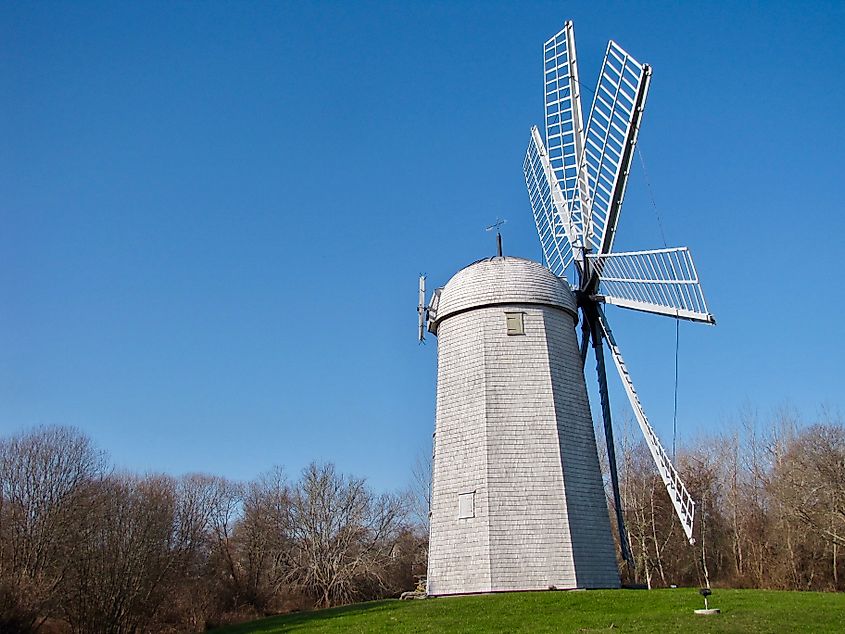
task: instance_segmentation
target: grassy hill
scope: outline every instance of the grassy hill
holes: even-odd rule
[[[214,634],[272,634],[280,632],[313,633],[370,632],[509,632],[684,632],[788,633],[805,632],[842,634],[845,630],[845,594],[784,592],[748,590],[714,590],[709,606],[721,609],[722,613],[716,616],[693,615],[693,609],[704,607],[696,589],[569,592],[537,592],[455,597],[410,601],[389,600],[365,603],[325,610],[264,619],[245,624],[214,630]]]

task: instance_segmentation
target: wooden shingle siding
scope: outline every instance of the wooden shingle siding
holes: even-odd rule
[[[620,586],[592,423],[574,327],[575,303],[567,284],[536,263],[516,258],[492,258],[463,269],[444,287],[437,317],[438,377],[428,581],[430,595],[513,590]],[[474,518],[458,519],[458,494],[475,490]],[[523,312],[525,336],[508,337],[505,312]]]

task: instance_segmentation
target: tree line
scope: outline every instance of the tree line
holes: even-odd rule
[[[631,440],[637,436],[629,429],[618,450],[622,500],[629,542],[635,561],[633,569],[621,564],[624,580],[633,583],[654,586],[689,585],[779,589],[845,591],[845,427],[839,415],[824,411],[810,424],[803,423],[793,411],[783,409],[761,419],[752,409],[740,413],[728,432],[701,438],[687,445],[677,456],[676,466],[697,504],[692,546],[688,544],[645,444]]]
[[[278,468],[244,484],[207,474],[141,476],[116,470],[88,437],[71,427],[43,427],[0,440],[0,632],[68,632],[79,633],[190,632],[263,615],[393,596],[412,588],[425,573],[431,465],[426,457],[412,467],[412,491],[406,494],[374,492],[363,479],[340,473],[332,463],[311,463],[293,482]],[[699,438],[679,449],[675,464],[697,503],[693,545],[688,544],[648,451],[630,424],[617,448],[622,504],[634,566],[619,563],[624,583],[655,587],[675,585],[845,591],[845,427],[840,416],[824,412],[809,425],[785,409],[761,420],[751,411],[742,413],[726,433]]]
[[[407,496],[375,493],[364,480],[338,472],[333,464],[310,463],[296,481],[289,481],[279,468],[245,484],[210,475],[192,474],[177,478],[164,475],[138,475],[116,471],[89,438],[72,428],[50,426],[0,440],[0,632],[57,632],[122,634],[142,631],[189,632],[267,614],[390,596],[415,587],[416,575],[424,574],[426,536],[409,521]]]

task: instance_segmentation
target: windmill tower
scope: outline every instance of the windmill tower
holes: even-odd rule
[[[620,584],[576,333],[577,305],[568,284],[540,264],[519,258],[499,256],[477,262],[458,272],[435,296],[435,303],[429,307],[428,327],[438,337],[438,374],[428,578],[428,591],[431,595],[557,588],[613,588]]]
[[[434,595],[512,590],[619,587],[619,579],[583,371],[590,342],[594,348],[614,504],[623,557],[631,562],[621,508],[604,355],[606,342],[635,415],[687,537],[691,541],[695,505],[647,419],[602,307],[606,304],[712,324],[688,248],[619,253],[611,251],[651,75],[651,67],[638,63],[614,42],[609,42],[586,127],[583,123],[572,22],[544,45],[546,144],[534,126],[523,169],[546,265],[501,255],[476,262],[459,272],[425,304],[424,277],[420,282],[420,337],[426,328],[438,337],[438,372],[428,576],[428,593]],[[577,279],[572,289],[565,276],[570,270]],[[580,320],[581,340],[575,335]]]

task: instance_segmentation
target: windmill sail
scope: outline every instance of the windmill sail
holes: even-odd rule
[[[549,162],[563,193],[564,200],[569,204],[571,212],[577,210],[571,219],[580,234],[583,223],[580,214],[581,205],[572,208],[572,202],[577,197],[578,171],[583,151],[584,132],[573,25],[569,20],[562,30],[544,44],[544,86],[546,143]]]
[[[594,98],[587,128],[583,155],[579,172],[579,188],[588,195],[580,204],[585,206],[584,239],[596,254],[608,253],[612,245],[640,123],[650,81],[651,69],[635,60],[614,42],[609,41]]]
[[[651,78],[651,67],[635,60],[615,42],[609,41],[585,130],[582,115],[573,26],[570,22],[544,45],[545,146],[536,128],[532,128],[532,137],[523,167],[532,208],[547,266],[560,277],[573,260],[580,273],[578,304],[584,318],[581,359],[585,358],[589,340],[606,340],[631,405],[688,539],[691,543],[695,504],[649,423],[601,307],[602,303],[711,324],[716,322],[707,307],[691,254],[686,247],[624,253],[611,253]],[[612,435],[609,405],[602,412],[608,437]],[[606,385],[604,362],[598,362],[600,385]]]
[[[645,251],[588,256],[594,271],[598,274],[600,282],[600,293],[598,298],[606,303],[632,309],[690,320],[714,324],[716,320],[708,310],[693,260],[688,248],[680,247]]]
[[[524,163],[524,173],[534,218],[547,266],[556,276],[562,276],[573,258],[572,246],[578,239],[575,228],[572,223],[568,208],[557,180],[551,167],[537,128],[533,127],[531,133],[532,138],[529,144]]]
[[[599,309],[598,313],[601,326],[607,341],[613,359],[638,423],[644,435],[647,445],[672,502],[686,536],[690,543],[695,543],[692,536],[695,507],[695,503],[685,486],[650,424],[646,416],[628,371],[603,312]]]

